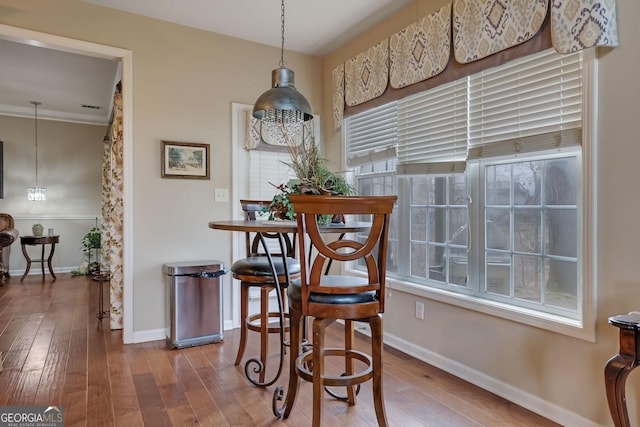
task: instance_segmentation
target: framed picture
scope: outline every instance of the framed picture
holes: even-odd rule
[[[210,179],[210,148],[209,144],[205,144],[182,142],[162,141],[161,152],[161,177],[166,178],[189,179]]]

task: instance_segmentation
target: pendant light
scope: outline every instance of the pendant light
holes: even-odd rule
[[[272,71],[272,88],[263,93],[257,100],[253,108],[253,117],[265,123],[283,125],[311,120],[313,117],[310,105],[303,95],[295,89],[294,71],[284,66],[284,39],[285,15],[284,0],[281,0],[281,52],[279,68]]]
[[[42,187],[38,186],[38,118],[37,114],[38,106],[42,103],[35,101],[31,101],[35,108],[35,186],[33,186],[28,188],[28,201],[46,201],[46,189]]]

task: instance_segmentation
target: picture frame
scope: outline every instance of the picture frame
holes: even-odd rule
[[[161,177],[171,179],[210,179],[210,145],[208,144],[186,142],[166,141],[161,141]]]

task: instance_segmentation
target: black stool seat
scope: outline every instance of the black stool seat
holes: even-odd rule
[[[346,276],[323,276],[321,280],[321,286],[331,286],[332,291],[337,293],[329,294],[325,293],[309,292],[308,299],[312,303],[327,304],[346,305],[368,303],[376,301],[376,295],[375,291],[356,293],[346,293],[344,294],[336,292],[336,288],[345,287],[352,289],[354,285],[359,284],[366,285],[366,279],[357,277],[350,277],[345,281]],[[288,286],[287,295],[290,301],[302,302],[302,293],[300,280],[295,280]]]
[[[243,258],[233,263],[231,270],[234,275],[243,276],[249,275],[259,277],[273,277],[272,268],[266,256],[253,256],[251,257]],[[300,274],[300,263],[295,259],[288,257],[287,260],[287,266],[290,275]],[[282,276],[285,274],[284,263],[281,257],[274,257],[273,260],[277,275]],[[281,285],[286,285],[286,281],[282,281]]]

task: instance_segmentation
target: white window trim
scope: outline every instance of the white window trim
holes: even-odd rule
[[[596,325],[597,313],[596,306],[597,284],[597,147],[598,65],[595,49],[584,50],[583,63],[583,87],[590,88],[583,93],[582,149],[582,220],[579,237],[582,245],[581,273],[582,279],[582,321],[575,320],[481,298],[400,280],[387,276],[387,289],[402,291],[413,295],[456,306],[557,333],[592,342],[596,341]],[[346,158],[346,140],[343,132],[343,154]],[[351,274],[358,275],[363,274],[355,270],[349,270]]]

